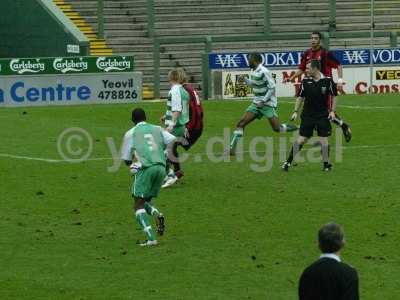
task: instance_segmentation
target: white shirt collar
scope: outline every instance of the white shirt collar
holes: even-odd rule
[[[326,77],[323,75],[324,74],[320,72],[320,77],[317,81],[314,77],[313,79],[316,83],[317,82],[322,79]]]
[[[138,123],[137,122],[136,126],[143,125],[147,123],[144,121],[142,121]]]
[[[255,70],[257,72],[261,71],[263,67],[263,66],[261,62]]]
[[[320,255],[320,259],[323,258],[328,258],[333,259],[339,262],[341,262],[341,260],[339,256],[333,253],[322,253],[324,254]]]

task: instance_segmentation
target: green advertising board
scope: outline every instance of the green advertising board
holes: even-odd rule
[[[43,58],[26,58],[4,59],[0,59],[0,76],[7,75],[33,75],[80,74],[95,73],[130,72],[134,71],[134,56],[89,56],[87,57],[65,57]]]

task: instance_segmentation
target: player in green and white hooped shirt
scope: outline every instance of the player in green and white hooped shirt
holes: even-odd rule
[[[159,126],[146,123],[146,116],[144,110],[140,108],[135,108],[132,113],[132,120],[136,126],[126,132],[123,143],[122,152],[122,158],[128,166],[130,166],[131,171],[135,176],[132,188],[132,195],[134,199],[134,207],[136,219],[144,231],[147,237],[147,241],[140,246],[152,246],[157,244],[157,240],[148,218],[147,215],[153,216],[157,224],[157,231],[161,236],[164,232],[164,217],[151,202],[152,198],[157,197],[166,174],[166,157],[164,152],[168,145],[174,141],[175,137]],[[137,162],[132,163],[136,157]]]
[[[174,69],[169,72],[168,77],[171,87],[171,88],[168,94],[166,115],[162,117],[167,131],[177,137],[177,141],[172,148],[172,157],[167,161],[168,167],[168,174],[162,187],[164,188],[172,185],[183,175],[179,161],[179,155],[177,149],[180,143],[185,143],[188,132],[187,133],[186,125],[189,121],[189,103],[190,97],[188,93],[184,88],[181,83],[184,79],[184,72],[179,69]],[[173,169],[169,166],[173,165]]]
[[[261,119],[263,116],[267,118],[272,128],[276,132],[290,132],[299,129],[295,125],[280,123],[276,110],[277,106],[276,85],[274,80],[270,71],[262,65],[262,56],[258,53],[253,53],[249,55],[249,64],[252,70],[249,79],[245,79],[247,84],[252,87],[255,95],[252,103],[247,109],[245,113],[238,123],[231,139],[230,148],[230,154],[234,156],[238,140],[243,136],[244,128],[250,123],[256,119]]]

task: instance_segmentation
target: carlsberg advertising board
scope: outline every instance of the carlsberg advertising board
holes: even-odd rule
[[[0,107],[59,105],[66,105],[100,103],[106,104],[113,103],[128,103],[140,101],[142,97],[142,74],[134,71],[134,58],[130,56],[109,56],[105,57],[70,57],[48,58],[21,58],[0,60]]]

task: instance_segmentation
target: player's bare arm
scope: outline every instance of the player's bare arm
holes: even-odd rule
[[[167,127],[167,131],[170,132],[172,132],[176,123],[179,118],[181,114],[181,112],[179,111],[173,111],[172,114],[172,123],[171,125]]]
[[[179,111],[173,111],[172,113],[172,117],[173,123],[176,123],[181,114],[181,112]]]
[[[342,81],[343,84],[343,66],[341,65],[339,65],[337,69],[338,74],[338,78],[339,80],[337,81]]]
[[[337,97],[333,96],[335,97],[332,97],[332,106],[330,111],[329,114],[328,118],[331,120],[334,120],[336,117],[336,115],[335,111],[336,113],[337,101]]]
[[[337,69],[338,75],[337,87],[340,91],[341,89],[342,91],[344,82],[343,77],[343,68],[340,64]]]
[[[160,122],[163,126],[164,125],[166,117],[165,114],[161,116],[160,118]]]
[[[253,83],[254,83],[250,78],[245,75],[241,75],[240,78],[240,80],[244,81],[246,84],[247,85],[251,87],[252,87]]]
[[[291,117],[291,121],[295,121],[297,119],[298,115],[298,113],[304,102],[304,98],[302,97],[298,97],[295,102],[294,109]]]

